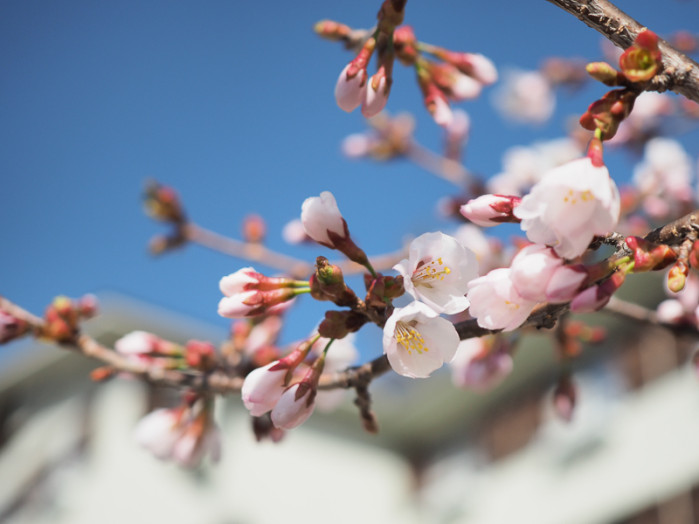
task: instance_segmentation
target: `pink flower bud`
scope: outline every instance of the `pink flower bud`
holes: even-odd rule
[[[591,312],[599,310],[607,304],[614,292],[616,292],[623,283],[625,279],[625,274],[622,270],[617,270],[606,280],[600,284],[596,284],[583,290],[571,301],[570,308],[572,312],[579,313]]]
[[[295,428],[307,420],[313,412],[315,408],[315,401],[316,391],[315,387],[304,381],[290,387],[285,390],[272,410],[271,417],[273,424],[278,428],[287,430]]]
[[[156,353],[159,346],[160,339],[156,336],[150,333],[143,331],[134,331],[115,341],[114,346],[116,351],[126,355],[144,355]]]
[[[366,69],[361,69],[355,74],[349,77],[352,66],[351,61],[342,71],[338,79],[335,89],[335,96],[338,106],[346,112],[351,112],[363,102],[367,85],[367,76]]]
[[[453,113],[447,101],[442,98],[435,98],[432,103],[428,108],[435,122],[439,125],[444,127],[450,125],[453,119]]]
[[[494,195],[487,194],[469,201],[460,208],[461,214],[472,222],[483,227],[491,227],[506,222],[518,222],[519,220],[514,216],[513,211],[515,207],[519,205],[521,198],[516,196]]]
[[[553,272],[545,290],[546,301],[552,303],[563,303],[571,301],[576,295],[580,287],[588,276],[583,265],[562,265]]]
[[[345,221],[340,212],[335,199],[332,193],[328,191],[323,191],[319,197],[310,197],[303,202],[301,219],[307,235],[317,242],[330,248],[334,248],[337,239],[343,240],[349,236],[349,232]]]
[[[388,98],[390,86],[387,84],[387,80],[383,67],[369,80],[364,93],[364,99],[362,105],[362,113],[365,117],[370,118],[376,115],[382,111],[386,105]]]
[[[269,411],[275,406],[284,391],[284,385],[288,372],[288,368],[278,368],[279,361],[275,361],[261,368],[258,368],[249,373],[245,379],[241,391],[243,402],[245,406],[250,412],[251,416],[260,416]]]
[[[555,271],[563,265],[563,260],[555,254],[551,248],[542,245],[532,244],[522,249],[514,258],[511,264],[511,276],[512,282],[518,293],[525,299],[541,302],[546,300],[546,290],[549,282]]]

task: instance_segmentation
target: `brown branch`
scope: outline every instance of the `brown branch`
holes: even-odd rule
[[[573,15],[623,49],[630,47],[638,34],[645,27],[607,0],[546,0]],[[660,39],[659,46],[662,56],[664,71],[651,82],[650,89],[660,91],[671,90],[683,95],[689,99],[699,103],[699,64],[674,48],[667,41]],[[659,3],[658,9],[663,9]]]
[[[190,222],[182,225],[182,235],[186,240],[218,252],[253,262],[257,262],[290,275],[295,278],[306,279],[313,273],[315,265],[303,260],[288,256],[269,249],[260,244],[248,243],[222,235]],[[370,257],[370,261],[375,270],[380,271],[389,269],[405,257],[405,248],[394,252]],[[346,275],[363,273],[367,270],[359,264],[346,260],[333,262],[333,264],[338,265]]]

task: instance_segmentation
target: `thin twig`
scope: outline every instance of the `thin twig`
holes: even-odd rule
[[[452,183],[460,188],[464,188],[473,178],[471,174],[461,163],[446,157],[437,154],[413,141],[405,151],[405,156],[410,160],[419,166],[437,176]]]

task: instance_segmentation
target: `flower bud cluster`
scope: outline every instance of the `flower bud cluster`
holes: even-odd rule
[[[157,458],[163,460],[171,460],[185,467],[197,467],[206,455],[210,455],[214,463],[220,459],[221,447],[220,431],[213,418],[213,397],[193,394],[186,394],[182,404],[172,409],[161,408],[153,411],[140,420],[135,430],[136,441],[148,450]]]
[[[257,272],[250,266],[222,278],[219,284],[221,292],[225,295],[219,303],[218,312],[221,316],[229,318],[240,318],[279,313],[288,307],[290,301],[300,294],[311,291],[307,282],[279,277],[267,277]]]
[[[480,95],[482,87],[496,82],[498,74],[492,62],[481,54],[458,52],[419,42],[410,26],[398,26],[402,21],[405,2],[386,0],[379,11],[377,29],[360,43],[351,38],[353,31],[342,24],[328,21],[319,22],[316,26],[317,33],[331,40],[343,40],[348,46],[360,49],[357,55],[342,71],[335,87],[335,97],[340,108],[349,112],[361,105],[363,115],[369,118],[376,115],[386,106],[393,79],[392,72],[395,57],[405,65],[415,67],[425,106],[439,125],[448,126],[454,118],[448,102],[472,99]],[[371,78],[367,72],[367,66],[375,50],[378,56],[377,72]]]
[[[317,357],[306,373],[300,380],[294,381],[294,373],[300,366],[319,337],[315,336],[301,344],[285,357],[249,373],[245,380],[241,391],[244,404],[252,416],[259,417],[269,412],[274,427],[281,429],[291,429],[301,424],[310,417],[314,409],[318,383],[325,362],[325,353]]]
[[[643,30],[637,36],[633,44],[620,56],[619,63],[621,71],[617,71],[610,65],[604,62],[589,63],[585,68],[592,77],[608,86],[623,86],[624,89],[609,91],[600,99],[592,103],[580,119],[580,124],[586,129],[597,132],[602,140],[608,140],[615,136],[620,123],[629,116],[634,105],[634,101],[643,90],[644,84],[651,80],[662,68],[662,57],[658,45],[658,36],[650,30]]]
[[[79,332],[79,324],[82,319],[92,318],[97,312],[97,303],[94,295],[87,295],[77,300],[72,300],[67,297],[63,296],[56,297],[53,301],[47,308],[44,315],[45,324],[41,332],[41,336],[55,341],[59,343],[67,343],[74,342]]]

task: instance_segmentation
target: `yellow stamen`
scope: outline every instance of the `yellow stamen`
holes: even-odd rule
[[[426,346],[423,338],[414,326],[414,321],[409,323],[398,321],[394,332],[395,339],[407,350],[409,354],[412,354],[412,349],[420,353],[430,351]]]
[[[442,280],[451,273],[451,269],[445,265],[441,257],[428,262],[422,261],[419,263],[411,278],[411,279],[415,285],[422,285],[427,287],[431,287],[431,282],[437,280]]]

